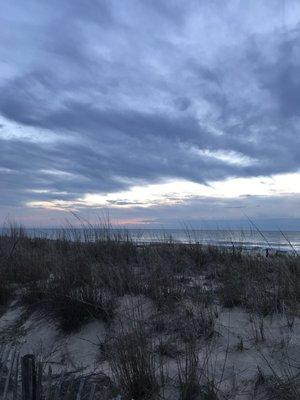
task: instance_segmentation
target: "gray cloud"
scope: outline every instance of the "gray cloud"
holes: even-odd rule
[[[81,0],[72,2],[56,0],[44,5],[36,0],[29,0],[25,7],[22,1],[0,5],[0,114],[2,118],[0,138],[0,204],[20,206],[31,200],[73,200],[87,193],[104,193],[125,189],[131,185],[158,182],[168,178],[180,178],[203,183],[235,176],[248,177],[298,171],[300,167],[299,103],[300,83],[300,20],[287,6],[285,26],[283,31],[280,2],[254,2],[250,11],[234,2],[226,5],[222,2],[175,1],[171,8],[165,1],[141,2],[95,1],[92,6]],[[242,165],[203,155],[203,150],[241,154],[254,162]],[[9,135],[9,123],[25,134],[18,137]],[[290,9],[298,5],[291,0]],[[52,141],[46,140],[52,135],[56,135]]]

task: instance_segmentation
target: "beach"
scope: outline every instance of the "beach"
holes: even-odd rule
[[[43,377],[40,385],[49,386],[53,398],[67,398],[62,383],[70,385],[70,377],[76,382],[84,380],[83,391],[95,387],[94,398],[155,399],[296,399],[299,392],[300,342],[299,298],[300,294],[300,259],[296,252],[270,253],[268,258],[263,252],[246,252],[239,246],[223,246],[204,245],[197,242],[179,243],[171,239],[143,245],[124,233],[106,230],[93,232],[93,240],[70,240],[72,235],[50,239],[28,235],[22,228],[15,228],[1,237],[0,332],[2,355],[7,353],[6,364],[16,351],[22,356],[32,353],[42,365]],[[49,366],[52,376],[49,382]]]

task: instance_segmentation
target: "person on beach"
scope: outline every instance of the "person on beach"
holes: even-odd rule
[[[270,257],[269,256],[269,250],[270,249],[266,248],[266,258]]]

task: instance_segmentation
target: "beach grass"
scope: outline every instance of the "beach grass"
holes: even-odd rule
[[[145,244],[136,243],[127,231],[117,233],[107,225],[100,227],[87,226],[79,232],[71,226],[55,238],[29,236],[21,226],[14,226],[0,236],[0,304],[2,312],[13,303],[13,307],[21,307],[24,319],[34,315],[35,319],[49,321],[63,334],[68,335],[80,332],[83,327],[94,321],[103,322],[107,332],[102,350],[103,356],[108,364],[115,387],[127,399],[172,398],[170,393],[180,399],[210,399],[233,398],[234,385],[229,389],[222,386],[223,378],[226,374],[226,348],[222,350],[225,355],[223,371],[216,373],[201,352],[217,342],[222,334],[219,320],[222,313],[239,309],[248,316],[251,322],[248,334],[236,343],[235,348],[241,355],[250,343],[256,345],[267,341],[266,318],[284,318],[291,331],[299,314],[300,288],[300,257],[294,253],[266,257],[258,252],[248,253],[239,248],[225,248],[203,245],[190,241],[184,244],[165,239],[160,242]],[[264,371],[259,378],[269,392],[279,393],[288,378],[279,374],[267,376]],[[120,312],[120,307],[126,299],[131,299],[125,311]],[[299,394],[297,383],[293,383],[293,393]],[[294,378],[295,367],[289,378],[291,382],[297,382]],[[253,386],[257,385],[258,380],[253,379]]]

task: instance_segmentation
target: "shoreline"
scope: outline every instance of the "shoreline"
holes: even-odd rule
[[[78,227],[56,228],[22,228],[28,237],[52,240],[62,239],[74,241],[91,242],[104,239],[126,241],[130,240],[138,246],[170,243],[231,248],[234,246],[237,250],[263,252],[268,249],[273,253],[300,253],[300,231],[282,231],[271,230],[267,231],[241,230],[216,230],[158,229],[138,229],[114,228],[108,225],[107,227]],[[9,234],[11,228],[0,228],[0,235]],[[276,241],[272,240],[272,236],[276,236],[281,241]],[[290,239],[289,235],[297,235]],[[209,237],[204,236],[210,233]],[[271,237],[266,236],[271,234]]]

